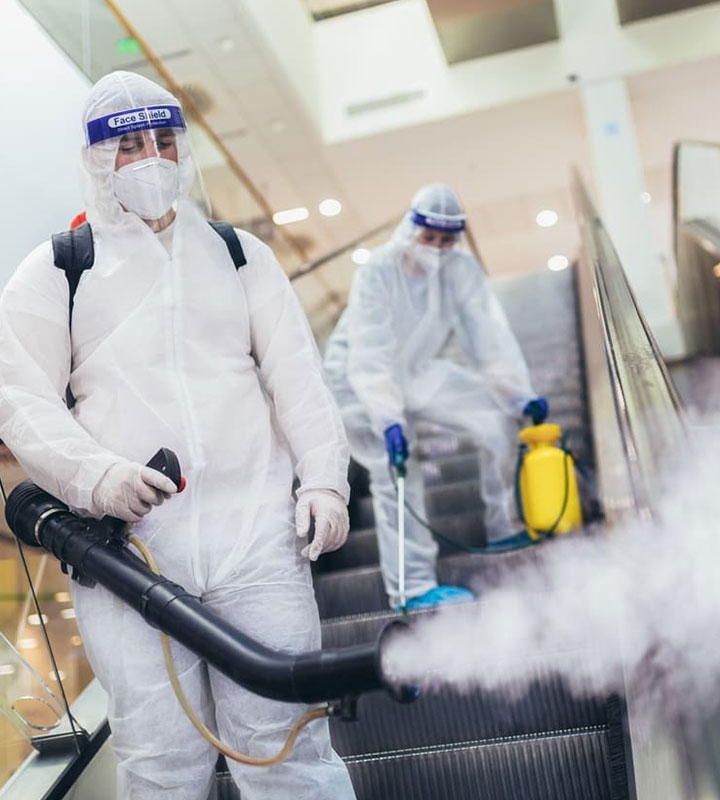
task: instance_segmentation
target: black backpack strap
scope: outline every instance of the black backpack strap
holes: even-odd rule
[[[65,272],[69,290],[69,309],[71,325],[74,298],[82,273],[94,265],[94,245],[91,225],[87,221],[78,227],[52,236],[53,253],[55,266]],[[239,239],[233,227],[224,221],[208,220],[209,224],[225,242],[236,269],[246,265],[247,261]]]
[[[92,267],[94,263],[94,247],[92,231],[90,224],[86,222],[78,227],[52,236],[52,242],[54,261],[54,265],[65,272],[69,290],[69,322],[71,328],[74,298],[82,273]]]
[[[208,223],[225,242],[236,269],[246,265],[247,261],[245,256],[238,236],[233,227],[227,222],[216,220],[208,220]]]

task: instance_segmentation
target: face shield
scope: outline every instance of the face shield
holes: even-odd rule
[[[462,246],[463,232],[465,228],[465,216],[454,193],[447,187],[441,184],[432,184],[420,190],[413,199],[411,208],[396,232],[394,238],[397,245],[403,249],[405,265],[410,271],[435,272],[452,258],[452,254],[458,246]]]
[[[114,72],[102,79],[94,86],[86,106],[85,123],[86,147],[82,150],[89,218],[96,215],[107,221],[122,220],[121,214],[133,214],[150,223],[168,224],[174,217],[177,202],[190,193],[194,183],[199,181],[187,136],[185,120],[179,103],[169,92],[146,78],[132,73]]]

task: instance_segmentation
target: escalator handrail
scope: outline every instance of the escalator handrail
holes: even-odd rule
[[[591,272],[593,290],[602,332],[603,345],[611,382],[616,415],[623,443],[633,502],[635,509],[651,513],[664,454],[673,451],[686,436],[687,428],[681,402],[659,348],[633,292],[614,246],[578,172],[573,172],[573,195],[587,263],[582,266]]]
[[[333,250],[326,254],[303,265],[293,272],[289,273],[288,277],[291,282],[313,272],[324,265],[350,251],[399,222],[400,217],[395,217],[390,220],[374,228],[340,247]]]

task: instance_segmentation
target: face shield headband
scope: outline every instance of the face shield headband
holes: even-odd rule
[[[415,209],[411,209],[410,214],[410,218],[411,222],[418,226],[432,229],[437,231],[458,233],[463,231],[465,227],[465,214],[451,215],[442,215],[429,212],[421,212]]]
[[[185,129],[186,125],[180,107],[172,105],[156,105],[136,108],[118,112],[88,121],[86,127],[86,139],[88,146],[113,138],[119,137],[127,133],[138,131],[172,127]]]

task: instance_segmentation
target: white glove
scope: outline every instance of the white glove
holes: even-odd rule
[[[333,490],[319,490],[308,490],[299,497],[296,507],[296,528],[298,537],[307,537],[309,531],[311,519],[315,519],[315,531],[313,541],[303,548],[301,555],[306,556],[312,561],[316,561],[321,553],[337,550],[346,542],[349,528],[349,519],[346,504]]]
[[[110,467],[95,487],[92,496],[93,503],[105,514],[132,523],[140,521],[142,517],[150,512],[153,506],[157,506],[177,492],[175,484],[168,478],[158,471],[135,462],[122,462]]]

